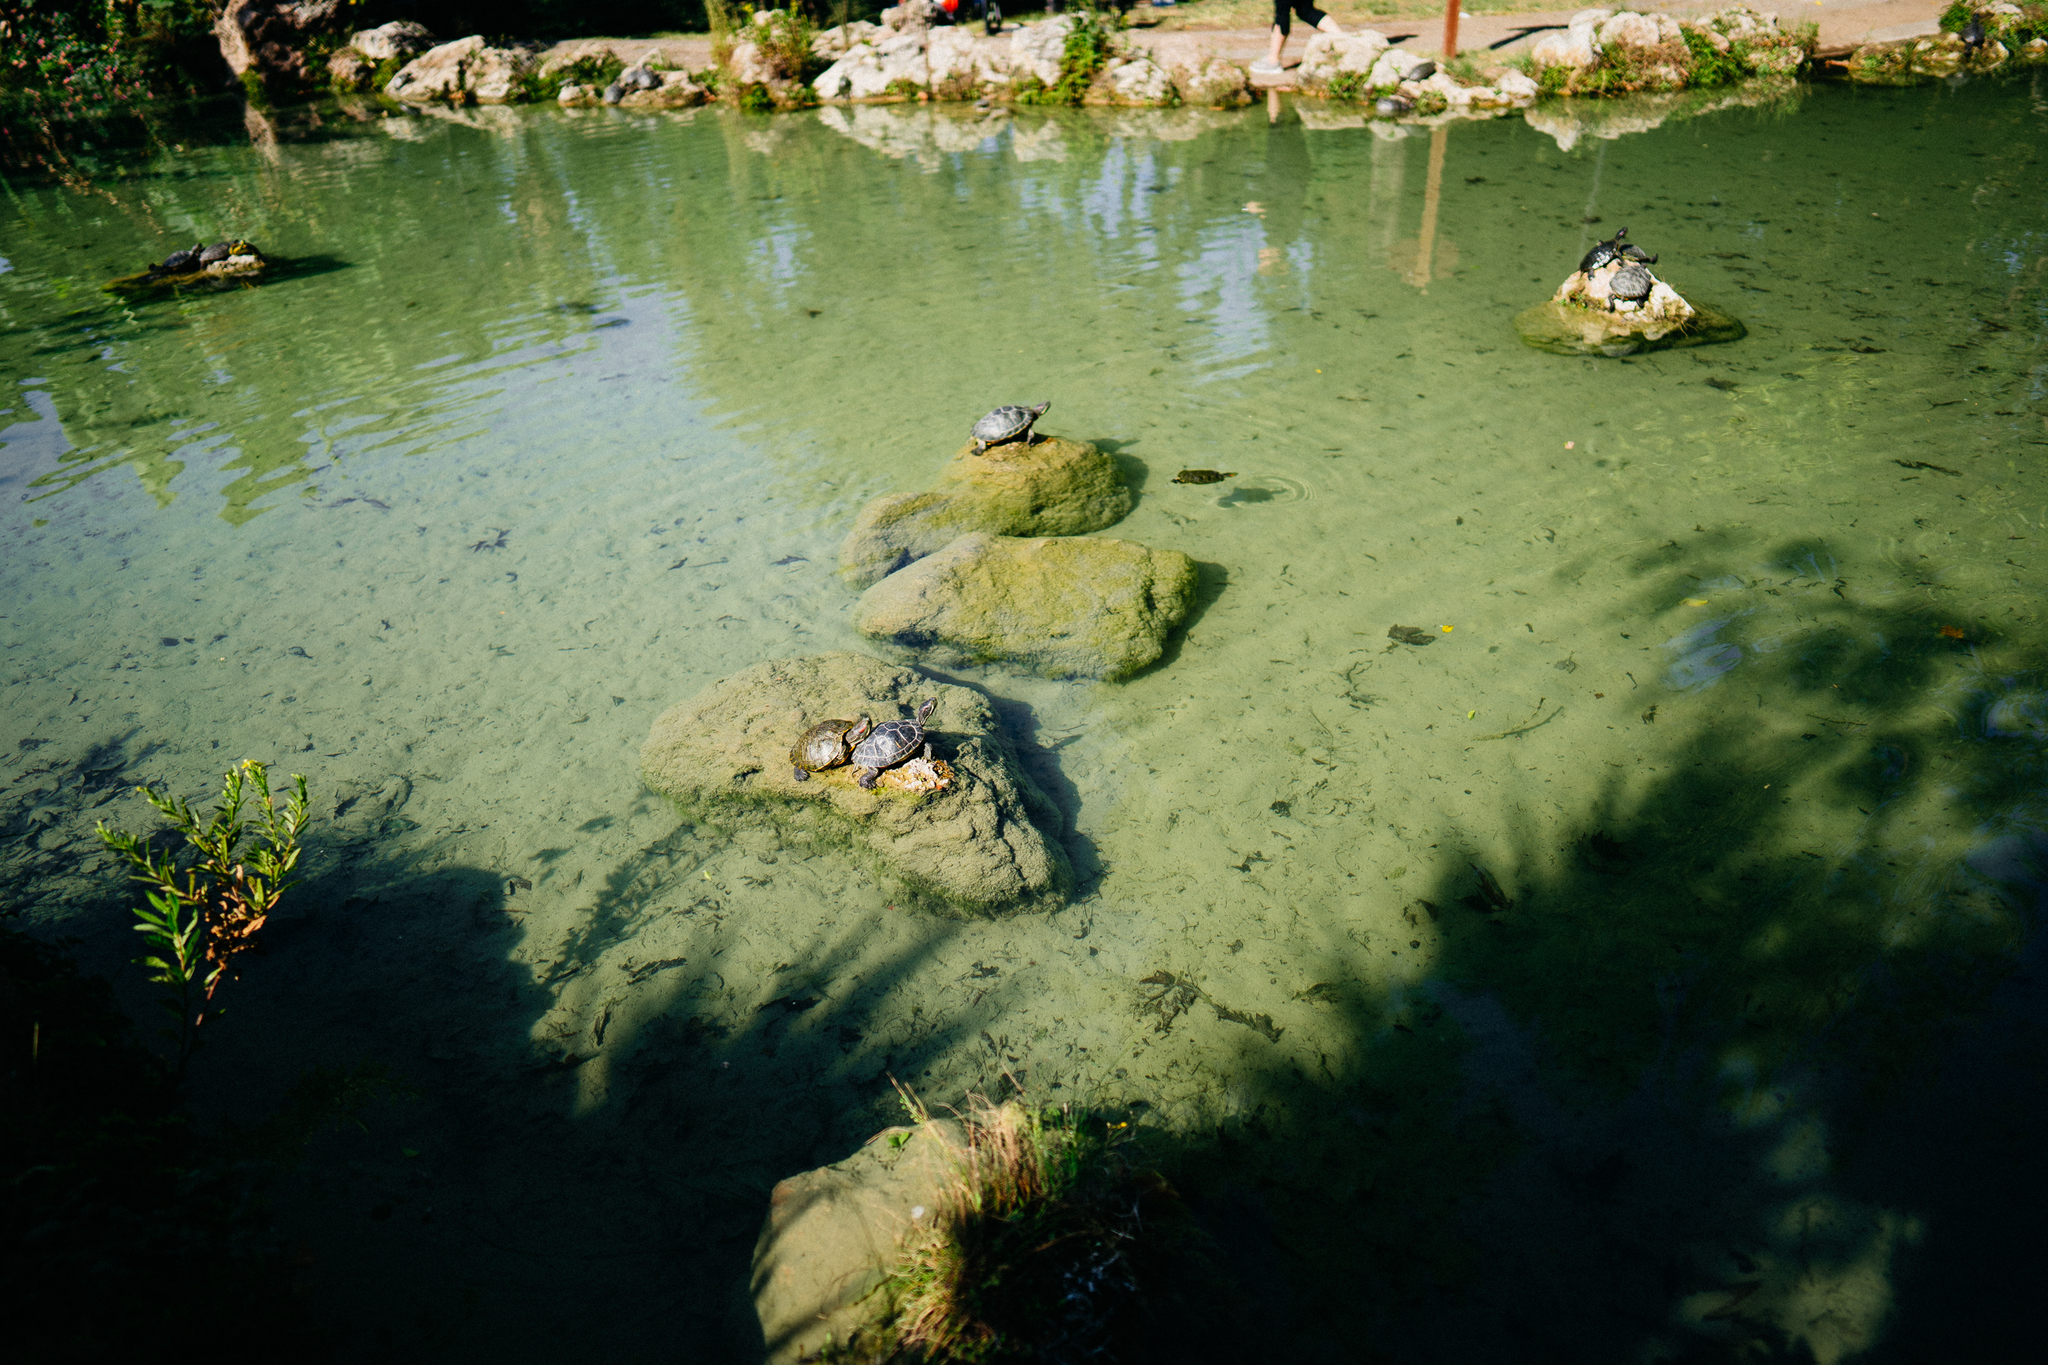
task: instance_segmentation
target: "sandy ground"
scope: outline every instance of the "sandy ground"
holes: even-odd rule
[[[1243,23],[1248,6],[1204,0],[1199,4],[1156,10],[1144,4],[1132,10],[1131,40],[1179,65],[1214,55],[1250,62],[1264,55],[1270,30],[1264,27],[1225,27],[1221,24]],[[1816,21],[1820,27],[1820,53],[1839,56],[1864,43],[1934,33],[1942,6],[1937,0],[1804,0],[1776,9],[1782,22]],[[1526,49],[1538,33],[1566,25],[1576,9],[1515,11],[1512,7],[1490,13],[1461,15],[1457,46],[1462,53],[1514,55]],[[692,70],[711,65],[709,37],[668,36],[636,39],[583,39],[557,45],[556,51],[584,45],[608,46],[629,64],[659,53],[672,63]],[[1404,18],[1375,15],[1368,6],[1333,3],[1330,10],[1348,28],[1373,27],[1393,40],[1414,42],[1419,50],[1437,50],[1444,30],[1439,17]],[[1639,0],[1634,9],[1683,15],[1709,12],[1720,7],[1683,0]],[[1290,67],[1299,60],[1308,33],[1299,23],[1288,42],[1286,61]]]

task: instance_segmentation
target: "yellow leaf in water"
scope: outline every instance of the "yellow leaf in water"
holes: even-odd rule
[[[1472,711],[1468,711],[1468,720],[1473,719],[1476,715],[1476,710]]]
[[[1695,607],[1708,605],[1708,600],[1704,598],[1689,598],[1684,600],[1683,605]]]
[[[1440,630],[1444,633],[1450,633],[1453,631],[1454,627],[1450,625],[1441,625]]]

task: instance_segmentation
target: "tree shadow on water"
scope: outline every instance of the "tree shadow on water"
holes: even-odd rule
[[[1503,786],[1506,837],[1444,830],[1434,877],[1408,905],[1399,937],[1328,957],[1302,993],[1324,1015],[1312,1058],[1280,1048],[1211,1145],[1184,1154],[1186,1181],[1213,1218],[1277,1262],[1265,1291],[1295,1360],[1907,1359],[1918,1345],[2019,1342],[2031,1326],[2024,1295],[1994,1302],[1973,1283],[2018,1284],[2011,1263],[2039,1264],[2017,1221],[1981,1206],[1989,1190],[2041,1190],[2027,1154],[2044,1129],[2041,1097],[2014,1059],[2041,1056],[2037,990],[2007,981],[2032,932],[2048,849],[2034,825],[2048,717],[2040,644],[1998,637],[1922,604],[1852,604],[1825,579],[1753,580],[1713,573],[1732,609],[1673,639],[1662,705],[1631,718],[1630,752],[1590,755],[1608,774],[1562,818],[1542,792]],[[1950,1130],[1916,1109],[1953,1068],[1992,1088]],[[1690,586],[1644,563],[1635,620],[1677,608]],[[1797,629],[1751,639],[1750,612],[1765,595],[1799,594]],[[2003,1155],[1994,1175],[1948,1175],[1949,1147]],[[1952,1294],[1971,1302],[1968,1324],[1950,1323]]]

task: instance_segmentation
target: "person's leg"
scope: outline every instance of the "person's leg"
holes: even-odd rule
[[[1291,0],[1274,0],[1274,20],[1271,32],[1268,58],[1265,62],[1256,64],[1255,68],[1267,72],[1280,71],[1284,46],[1291,29]]]
[[[1341,34],[1345,31],[1331,16],[1317,8],[1310,0],[1291,0],[1291,6],[1294,13],[1313,28],[1327,33]]]

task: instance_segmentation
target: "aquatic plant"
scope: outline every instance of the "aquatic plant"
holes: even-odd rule
[[[1709,88],[1736,83],[1748,76],[1748,70],[1732,50],[1723,52],[1700,30],[1689,28],[1682,34],[1691,57],[1691,69],[1686,82],[1691,87]]]
[[[1154,1207],[1178,1201],[1161,1176],[1132,1167],[1123,1156],[1129,1125],[1070,1106],[1043,1110],[1016,1099],[999,1105],[976,1095],[960,1120],[964,1139],[954,1147],[955,1170],[938,1198],[928,1227],[905,1248],[903,1262],[878,1293],[891,1308],[882,1335],[894,1354],[933,1362],[1098,1358],[1107,1349],[1140,1290],[1139,1258]],[[919,1126],[933,1122],[923,1102],[898,1082],[899,1096]]]
[[[272,798],[265,764],[249,759],[224,774],[222,795],[211,816],[203,820],[189,803],[143,785],[137,791],[168,820],[196,856],[181,866],[175,851],[158,852],[155,840],[97,823],[100,840],[131,867],[131,878],[147,887],[147,905],[135,908],[136,929],[150,950],[135,962],[153,972],[149,980],[165,988],[161,1004],[178,1022],[167,1034],[175,1044],[172,1079],[181,1080],[220,985],[234,975],[234,959],[254,945],[255,937],[294,880],[290,875],[300,858],[300,836],[309,818],[306,779],[298,774],[281,810]],[[251,794],[256,798],[253,819],[243,815]],[[254,831],[252,846],[245,854],[242,841]]]

